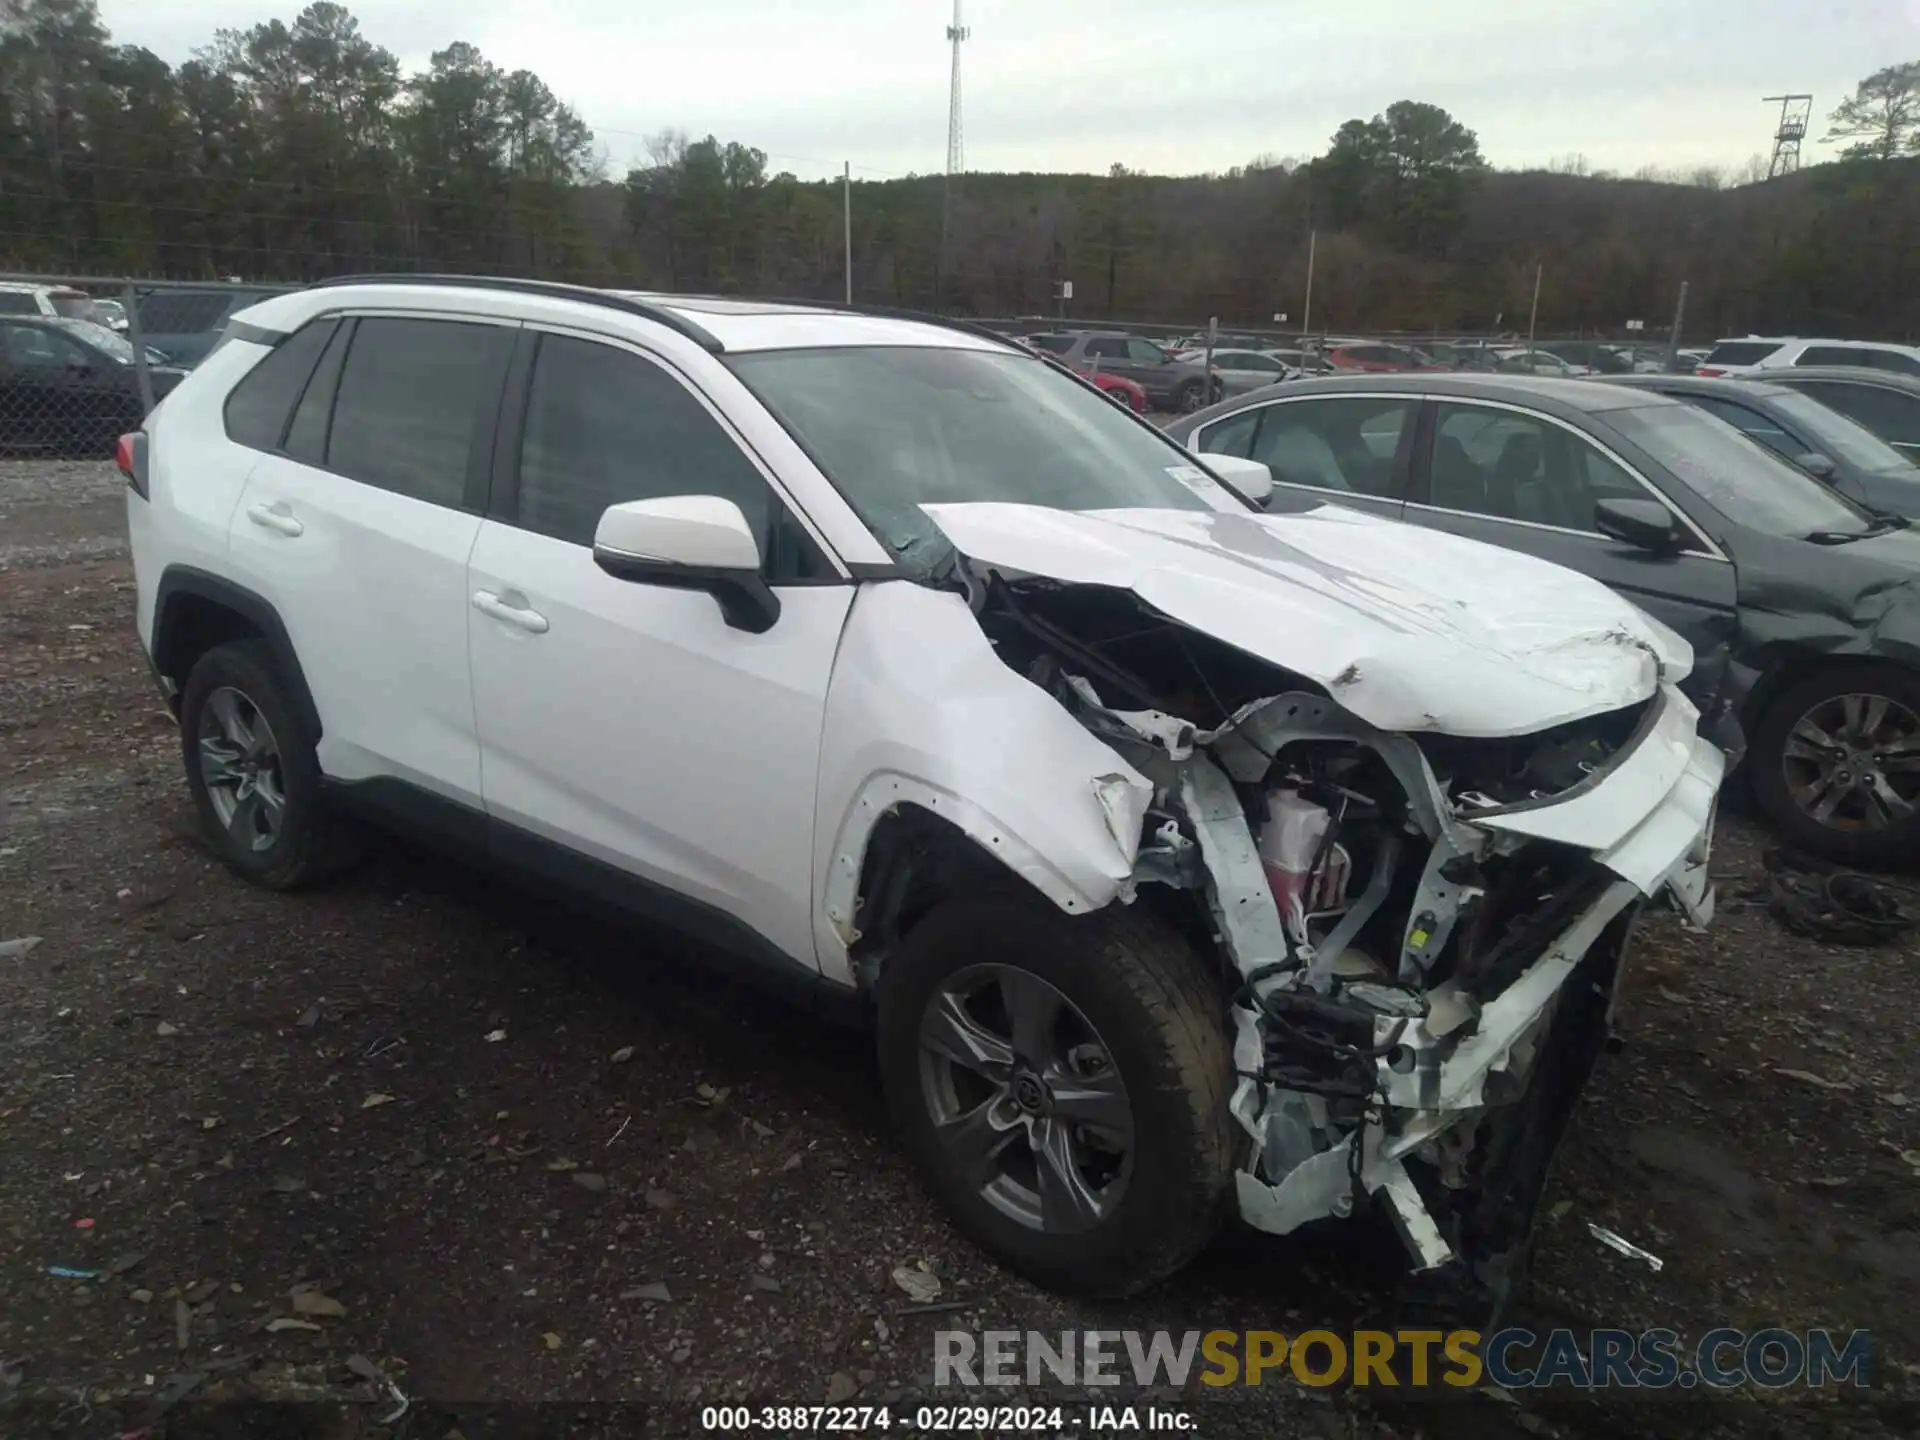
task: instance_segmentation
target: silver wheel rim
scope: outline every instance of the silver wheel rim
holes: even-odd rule
[[[936,1140],[965,1183],[1004,1215],[1032,1231],[1062,1235],[1089,1231],[1112,1215],[1124,1196],[1133,1164],[1134,1124],[1126,1088],[1107,1046],[1080,1010],[1055,987],[1028,971],[1009,965],[981,964],[959,970],[931,995],[920,1024],[920,1077]]]
[[[1837,831],[1878,832],[1920,814],[1920,715],[1882,694],[1852,693],[1829,698],[1808,710],[1789,730],[1782,759],[1783,775],[1790,798],[1799,810],[1817,823]]]
[[[237,849],[258,853],[272,848],[281,833],[286,809],[283,771],[276,738],[257,706],[242,692],[229,686],[213,690],[201,710],[197,738],[199,773],[220,825]]]

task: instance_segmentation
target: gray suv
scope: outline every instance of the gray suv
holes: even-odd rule
[[[1176,359],[1171,353],[1150,340],[1120,332],[1068,331],[1028,336],[1028,343],[1053,355],[1079,373],[1096,370],[1136,381],[1146,392],[1149,403],[1157,408],[1191,412],[1223,397],[1226,389],[1216,372],[1210,385],[1202,364]]]

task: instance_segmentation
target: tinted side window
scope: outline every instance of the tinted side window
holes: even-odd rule
[[[1711,365],[1752,365],[1763,361],[1781,348],[1780,344],[1767,342],[1727,342],[1715,346],[1707,355],[1703,363]]]
[[[228,438],[238,444],[260,450],[279,449],[291,413],[306,386],[315,365],[338,325],[329,317],[309,323],[272,350],[245,374],[228,397],[224,407],[225,428]]]
[[[0,314],[40,314],[34,295],[24,292],[0,292]]]
[[[65,337],[44,326],[9,325],[0,336],[6,359],[13,366],[44,371],[86,366],[90,362],[87,353]]]
[[[516,524],[582,546],[590,545],[601,514],[609,505],[690,493],[716,495],[736,502],[756,535],[773,578],[808,578],[829,573],[824,559],[789,516],[748,456],[688,388],[661,366],[609,346],[549,334],[541,339],[527,404],[520,461]]]
[[[1793,362],[1797,366],[1840,365],[1858,365],[1864,363],[1861,357],[1863,353],[1850,347],[1822,346],[1809,346]]]
[[[1166,360],[1167,356],[1159,347],[1148,341],[1135,339],[1126,342],[1127,357],[1136,362],[1159,364]]]
[[[1912,394],[1879,385],[1820,381],[1799,383],[1795,388],[1864,426],[1884,440],[1910,450],[1920,445],[1920,394]]]
[[[1689,402],[1719,417],[1744,433],[1778,453],[1790,457],[1806,453],[1808,448],[1771,419],[1757,411],[1716,398],[1689,396],[1682,397]]]
[[[1378,497],[1391,497],[1394,492],[1394,462],[1402,432],[1411,419],[1415,401],[1375,396],[1281,403],[1266,408],[1250,458],[1267,463],[1276,482]]]
[[[1905,353],[1891,350],[1871,351],[1871,364],[1873,368],[1909,375],[1920,375],[1920,362]]]
[[[1438,410],[1429,482],[1429,497],[1434,506],[1500,519],[1521,521],[1594,533],[1594,504],[1601,498],[1647,498],[1637,480],[1594,446],[1557,425],[1523,413],[1443,403]]]
[[[320,466],[325,462],[328,429],[344,354],[351,340],[354,322],[348,321],[335,326],[333,335],[305,387],[287,430],[283,451],[291,458],[309,465]]]
[[[1262,412],[1256,409],[1247,411],[1204,428],[1197,437],[1194,448],[1202,453],[1224,454],[1249,459],[1252,442]]]
[[[142,332],[147,335],[196,333],[214,329],[230,310],[234,297],[226,291],[155,291],[138,298],[137,309]]]
[[[1063,354],[1072,348],[1072,337],[1065,335],[1034,335],[1028,337],[1028,342],[1038,348],[1054,354]]]
[[[1087,341],[1083,353],[1089,357],[1125,359],[1127,354],[1127,346],[1125,340],[1109,337],[1095,337]]]
[[[458,507],[464,503],[469,463],[478,435],[490,435],[515,331],[500,327],[440,320],[367,318],[356,325],[338,387],[326,458],[327,467],[356,480],[441,506]]]

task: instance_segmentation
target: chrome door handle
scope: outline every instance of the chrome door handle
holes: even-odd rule
[[[248,518],[255,524],[290,537],[300,536],[304,530],[303,524],[293,516],[288,506],[283,502],[275,502],[270,505],[252,505],[247,510]]]
[[[473,593],[472,603],[475,608],[485,614],[534,634],[542,634],[548,632],[549,624],[546,618],[527,604],[526,597],[513,590],[504,595],[483,590]]]

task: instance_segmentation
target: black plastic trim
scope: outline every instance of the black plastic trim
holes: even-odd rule
[[[894,580],[907,578],[904,570],[894,562],[857,562],[849,561],[844,563],[852,579],[857,582]]]
[[[478,276],[443,274],[378,273],[344,276],[318,281],[310,289],[383,284],[488,289],[576,301],[639,316],[671,329],[716,355],[725,353],[724,344],[707,330],[666,307],[590,287],[516,277]]]
[[[285,342],[292,332],[277,330],[236,319],[226,321],[225,332],[227,337],[274,348]]]
[[[707,566],[692,566],[595,546],[592,552],[595,564],[607,574],[622,581],[711,594],[719,606],[726,624],[755,635],[765,633],[777,622],[782,610],[780,598],[759,572]]]
[[[861,1026],[872,1024],[872,1004],[861,992],[828,980],[804,961],[796,959],[734,916],[482,811],[390,776],[351,782],[328,779],[324,783],[329,800],[348,812],[547,891],[558,891],[623,921],[659,925],[708,946],[726,973],[838,1023]]]
[[[1497,806],[1458,812],[1459,818],[1469,823],[1542,809],[1571,800],[1587,793],[1611,777],[1647,740],[1665,713],[1669,703],[1668,695],[1662,686],[1644,703],[1646,707],[1628,738],[1613,755],[1605,767],[1585,776],[1572,786],[1550,795]]]
[[[274,653],[275,663],[289,690],[289,698],[309,741],[317,743],[324,732],[321,720],[291,640],[278,613],[266,599],[217,575],[184,565],[167,566],[156,587],[152,633],[152,663],[157,672],[182,686],[185,682],[167,613],[176,596],[190,595],[210,601],[240,616],[263,636]]]

